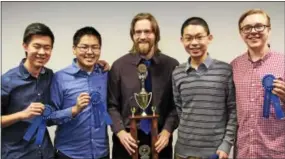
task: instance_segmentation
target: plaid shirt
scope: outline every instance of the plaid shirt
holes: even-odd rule
[[[285,158],[285,121],[276,119],[275,113],[272,105],[269,119],[262,118],[263,110],[264,90],[262,84],[263,77],[267,74],[273,74],[277,78],[285,79],[285,55],[272,52],[268,52],[265,57],[253,63],[247,53],[243,54],[232,61],[234,80],[236,87],[237,116],[239,126],[237,136],[237,158]],[[284,112],[285,106],[282,102],[281,105]]]

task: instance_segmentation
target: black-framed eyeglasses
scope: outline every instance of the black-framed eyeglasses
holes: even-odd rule
[[[191,42],[195,39],[197,42],[201,42],[205,37],[208,37],[208,35],[200,35],[196,36],[189,36],[183,37],[183,40],[186,42]]]
[[[253,26],[251,25],[246,25],[240,29],[244,34],[248,34],[252,32],[252,28],[253,29],[257,32],[262,32],[266,29],[264,28],[270,27],[270,26],[262,24],[257,24]]]
[[[83,53],[88,52],[89,48],[90,48],[93,53],[96,52],[100,51],[100,46],[91,46],[86,45],[82,46],[78,46],[76,47],[80,50],[79,51]]]

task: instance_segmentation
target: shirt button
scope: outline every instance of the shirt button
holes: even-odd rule
[[[251,116],[250,114],[250,117],[254,117],[253,113]]]
[[[252,84],[252,86],[255,86],[255,84]]]
[[[250,132],[253,132],[253,129],[250,129]]]
[[[38,93],[38,97],[39,96],[42,94]]]
[[[252,99],[249,100],[253,102],[254,100],[254,99],[253,97]]]

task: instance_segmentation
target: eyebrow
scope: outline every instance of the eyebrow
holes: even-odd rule
[[[202,35],[204,33],[197,33],[196,35],[186,34],[183,36],[193,36]]]

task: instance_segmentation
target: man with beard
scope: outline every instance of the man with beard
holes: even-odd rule
[[[133,42],[133,46],[129,53],[121,57],[114,62],[110,71],[108,81],[108,109],[113,121],[112,129],[114,133],[113,138],[113,150],[112,155],[113,159],[129,159],[131,154],[135,153],[134,149],[139,146],[129,132],[130,130],[130,121],[128,118],[131,114],[131,107],[137,106],[134,97],[134,93],[138,93],[140,90],[140,81],[138,77],[138,73],[137,68],[139,64],[143,63],[147,66],[148,74],[147,78],[145,82],[146,91],[154,94],[150,105],[156,106],[156,111],[160,116],[158,122],[159,135],[158,140],[155,144],[155,149],[159,154],[160,159],[172,159],[172,133],[178,124],[177,114],[174,106],[172,93],[171,80],[171,75],[174,68],[179,64],[178,61],[162,53],[157,46],[160,39],[160,33],[158,24],[155,18],[150,13],[139,13],[132,20],[130,31],[130,36]],[[140,145],[145,144],[151,145],[150,126],[149,120],[143,120],[139,123],[138,138]],[[145,110],[150,113],[152,110]]]
[[[276,107],[272,107],[278,104],[281,110],[285,111],[285,57],[284,53],[278,53],[270,49],[268,41],[271,30],[270,16],[262,10],[258,9],[253,9],[243,13],[238,22],[239,32],[248,49],[246,52],[232,61],[234,80],[236,87],[238,125],[236,153],[237,158],[284,158],[285,154],[285,121],[278,119],[278,114],[283,112],[276,113]],[[269,105],[271,113],[263,114],[264,98],[266,89],[263,88],[262,79],[268,74],[273,75],[276,79],[271,84],[273,90],[268,92],[278,96],[281,101],[277,101]]]
[[[56,150],[55,159],[109,159],[109,146],[107,132],[107,124],[111,124],[111,120],[107,112],[106,102],[107,88],[107,72],[103,72],[102,68],[99,66],[98,62],[101,52],[102,42],[100,33],[92,27],[85,27],[80,29],[74,34],[73,41],[73,52],[76,57],[73,61],[71,65],[55,73],[51,85],[51,105],[56,109],[50,117],[58,126],[55,135],[55,146]]]
[[[235,91],[231,65],[221,61],[211,58],[208,52],[208,47],[214,37],[210,33],[209,26],[205,20],[199,17],[191,17],[184,22],[181,28],[181,41],[186,51],[190,56],[186,62],[178,66],[173,72],[173,92],[175,104],[177,108],[177,112],[179,117],[178,138],[175,147],[175,159],[185,159],[194,158],[196,159],[207,158],[217,154],[220,159],[227,159],[235,137],[236,125],[236,114]]]
[[[2,138],[1,149],[2,147],[1,155],[3,159],[53,159],[53,147],[48,132],[45,132],[41,145],[39,145],[23,140],[26,131],[31,124],[33,118],[39,117],[43,112],[45,108],[44,104],[48,103],[49,97],[49,88],[53,73],[52,71],[44,66],[49,61],[54,43],[54,36],[49,27],[41,23],[31,23],[26,29],[24,33],[23,46],[26,56],[21,62],[19,66],[9,70],[9,71],[2,76],[1,93],[1,118]],[[36,135],[32,135],[33,142]]]

